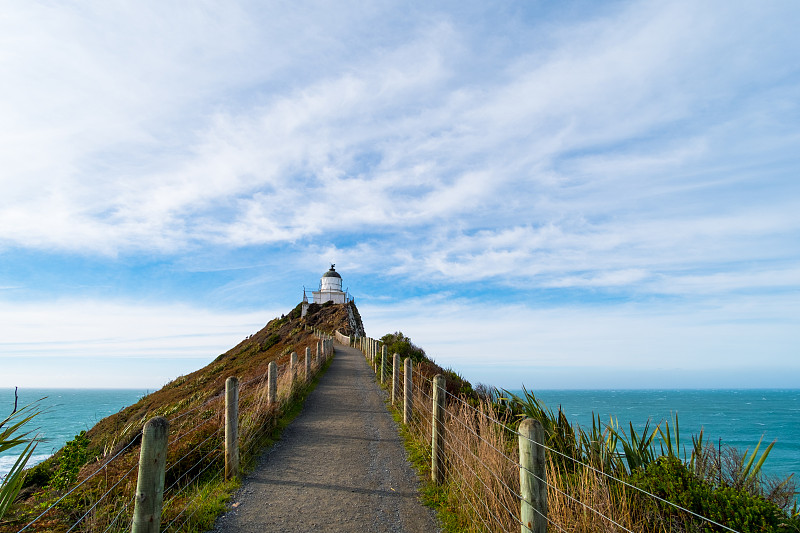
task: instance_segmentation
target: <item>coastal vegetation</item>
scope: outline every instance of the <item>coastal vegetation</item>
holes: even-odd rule
[[[424,480],[430,479],[431,433],[431,380],[436,373],[447,376],[447,415],[444,424],[447,443],[445,450],[446,482],[439,486],[425,480],[422,497],[438,512],[446,531],[518,531],[519,460],[516,430],[521,419],[532,418],[542,423],[547,460],[548,520],[556,530],[579,532],[628,530],[645,532],[710,531],[762,532],[767,531],[800,531],[795,478],[772,479],[761,470],[774,444],[758,443],[753,450],[741,451],[729,446],[715,446],[705,440],[702,428],[687,441],[683,440],[678,415],[651,425],[648,420],[638,432],[632,421],[622,425],[614,419],[604,422],[594,414],[591,428],[571,423],[560,409],[554,411],[528,390],[515,394],[482,385],[474,387],[452,370],[443,369],[427,357],[414,367],[414,419],[401,429],[411,458]],[[393,410],[397,421],[402,419],[399,409]]]
[[[39,532],[80,531],[128,531],[132,513],[142,429],[145,422],[156,415],[169,419],[169,440],[161,531],[206,531],[223,510],[239,481],[224,479],[223,449],[225,380],[232,375],[238,377],[240,384],[239,406],[240,410],[239,436],[241,469],[245,472],[253,466],[262,449],[272,443],[299,412],[304,400],[328,365],[305,377],[303,364],[295,368],[294,379],[288,369],[291,352],[296,352],[301,362],[307,346],[315,356],[317,339],[311,329],[351,334],[346,306],[312,306],[305,317],[301,317],[300,306],[283,316],[272,320],[260,331],[251,335],[198,371],[179,377],[116,414],[103,419],[88,431],[80,433],[49,459],[26,471],[17,499],[0,522],[0,533],[16,532],[30,524],[25,531]],[[267,368],[272,361],[278,366],[277,401],[273,404],[268,403]]]

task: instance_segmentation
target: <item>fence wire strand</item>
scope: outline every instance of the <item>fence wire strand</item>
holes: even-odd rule
[[[139,431],[132,439],[129,443],[94,472],[78,483],[41,513],[21,529],[17,533],[21,533],[26,530],[48,512],[78,488],[94,477],[131,446],[135,443],[141,434]]]
[[[497,425],[507,430],[512,433],[516,433],[516,431],[504,423],[490,416],[483,411],[478,409],[466,402],[461,398],[456,396],[449,392],[445,389],[446,395],[452,398],[461,404],[468,408],[474,412],[478,415],[483,417]]]
[[[117,522],[124,512],[128,510],[131,503],[135,502],[135,494],[130,502],[126,502],[119,511],[103,532],[103,533],[107,533]]]
[[[609,522],[629,533],[634,533],[633,531],[618,523],[609,517],[606,516],[598,510],[588,505],[569,494],[561,490],[557,487],[549,483],[545,480],[534,474],[528,471],[536,479],[544,483],[550,488],[559,493],[568,499],[578,504]],[[532,502],[526,502],[530,504]]]
[[[205,439],[183,455],[182,457],[172,462],[169,468],[165,469],[165,474],[168,472],[181,461],[192,453],[197,450],[207,442],[213,438],[217,437],[224,428],[218,428],[215,432],[211,434]],[[170,486],[165,489],[166,492],[172,489],[186,474],[185,472],[175,480]],[[206,457],[203,457],[197,461],[194,465],[187,469],[188,473],[201,462]]]
[[[166,507],[170,503],[181,493],[187,489],[209,468],[215,463],[211,460],[208,465],[204,468],[190,481],[168,501],[162,506]],[[170,521],[164,529],[169,529],[176,520],[181,517],[188,507],[200,495],[198,494],[193,498],[189,499],[179,514]],[[221,450],[213,450],[219,453],[221,455]],[[224,466],[220,469],[224,471]],[[217,475],[219,475],[218,471]]]
[[[418,434],[429,434],[423,419],[427,419],[432,424],[431,418],[433,414],[432,396],[427,393],[425,385],[429,384],[433,386],[432,380],[415,371],[412,381],[412,404],[414,408],[415,430]],[[583,467],[609,479],[674,508],[687,513],[693,517],[733,533],[740,533],[735,530],[649,492],[541,443],[533,443],[547,451],[568,459]],[[448,406],[445,411],[445,420],[440,421],[451,438],[457,437],[448,426],[447,421],[453,420],[481,442],[496,452],[512,465],[527,471],[524,467],[478,433],[475,428],[461,420],[460,416],[448,416],[447,412],[453,408]],[[445,389],[445,395],[459,406],[467,408],[477,416],[483,417],[491,424],[505,430],[518,437],[519,433],[507,424],[490,415],[482,408],[476,408]],[[615,526],[625,531],[631,531],[608,516],[559,489],[559,488],[548,482],[547,486],[594,513]],[[475,461],[492,474],[494,478],[515,496],[519,497],[500,476],[491,471],[489,467],[481,462],[474,450],[469,446],[465,445],[461,447],[469,453]],[[456,458],[489,490],[482,478],[469,465],[467,461],[451,446],[452,456]],[[564,530],[545,517],[556,529]],[[503,504],[507,511],[511,511]],[[457,471],[460,476],[464,475]]]
[[[524,436],[521,436],[535,445],[541,447],[547,451],[570,460],[579,465],[611,480],[619,483],[640,493],[657,500],[672,507],[688,513],[694,517],[724,529],[733,533],[740,533],[740,532],[701,515],[640,488],[581,461],[573,457],[567,455],[542,443],[538,443]]]
[[[132,467],[109,489],[99,498],[94,503],[68,530],[67,533],[73,531],[77,525],[81,523],[89,514],[93,510],[121,483],[126,480],[130,473],[138,468],[138,463]]]
[[[461,485],[466,486],[468,490],[470,490],[477,500],[481,501],[486,509],[489,516],[495,520],[500,525],[501,529],[505,529],[503,526],[501,521],[496,517],[492,513],[484,499],[480,497],[466,480],[462,472],[456,471],[461,480]],[[476,509],[471,499],[470,498],[466,498],[468,505],[471,507],[474,514],[481,521],[488,531],[492,532],[492,529],[484,518],[481,512]]]
[[[197,513],[200,508],[199,506],[195,506],[194,510],[177,526],[179,527],[183,526],[190,522],[193,516]],[[220,477],[221,471],[211,479],[213,481]],[[192,504],[197,498],[197,496],[191,500]],[[183,510],[182,513],[188,508],[188,504]],[[176,529],[179,531],[181,529]]]
[[[475,479],[481,483],[488,493],[493,493],[492,489],[488,486],[484,480],[468,463],[465,458],[456,453],[454,449],[451,447],[452,452],[451,456],[457,458],[473,475]],[[477,456],[473,454],[477,463],[486,468],[492,476],[502,482],[497,475],[492,472],[481,462]],[[508,508],[502,500],[499,501],[501,505],[509,514],[509,516],[515,516],[515,512]],[[450,431],[445,425],[445,431],[448,431],[455,441],[457,436]],[[518,499],[521,497],[513,490],[509,489],[512,494]],[[485,500],[481,499],[487,507],[488,511],[488,504],[485,504]]]
[[[460,418],[461,417],[454,416],[453,419],[463,427],[470,432],[477,438],[503,457],[509,462],[514,465],[518,467],[520,466],[518,462],[511,458],[504,452],[495,447],[495,446],[480,435],[471,427],[464,423]],[[465,403],[462,401],[462,405],[469,407],[472,407]],[[489,420],[492,418],[485,417]]]
[[[493,477],[510,492],[519,499],[521,498],[519,494],[506,484],[504,480],[487,465],[481,461],[480,457],[471,448],[465,444],[461,446],[474,458],[476,463],[482,466]],[[453,440],[459,440],[457,435],[449,428],[445,424],[445,429],[449,434],[453,436]],[[450,445],[451,450],[453,450],[453,454],[457,456],[454,445]],[[519,466],[516,462],[510,461],[512,465]],[[458,456],[462,461],[466,461],[464,457]],[[477,473],[475,473],[476,477]]]

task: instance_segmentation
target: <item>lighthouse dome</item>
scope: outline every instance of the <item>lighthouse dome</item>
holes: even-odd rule
[[[330,269],[328,271],[324,273],[322,277],[324,278],[329,277],[341,278],[340,274],[338,273],[334,270],[334,266],[332,265]]]

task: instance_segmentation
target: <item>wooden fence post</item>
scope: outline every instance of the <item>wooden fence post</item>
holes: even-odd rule
[[[385,345],[381,347],[381,351],[380,366],[381,364],[380,373],[380,380],[381,384],[384,384],[386,380],[386,372],[388,355],[388,351]]]
[[[400,366],[399,361],[400,357],[398,353],[393,353],[393,362],[392,385],[391,402],[394,406],[399,398],[399,374]]]
[[[311,369],[311,352],[310,347],[306,347],[305,352],[305,377],[306,381],[310,381]]]
[[[268,382],[267,387],[268,401],[268,405],[274,406],[277,400],[277,366],[274,361],[269,363],[268,368]]]
[[[236,377],[229,377],[226,381],[225,406],[225,479],[229,480],[239,475],[238,419],[239,381]]]
[[[297,366],[297,353],[293,351],[290,355],[289,369],[290,375],[290,391],[293,391],[295,379],[295,375]]]
[[[432,480],[435,484],[441,484],[444,480],[444,418],[446,381],[443,375],[439,374],[434,377],[433,383],[432,430],[431,474]]]
[[[154,417],[147,422],[143,429],[136,494],[132,528],[132,533],[158,533],[160,528],[161,513],[162,509],[169,424],[165,417]]]
[[[543,446],[544,436],[543,428],[540,422],[527,417],[519,426],[520,480],[521,499],[520,505],[521,533],[546,533],[547,523],[547,496],[545,451]]]
[[[403,420],[404,424],[408,425],[412,419],[413,391],[412,386],[413,382],[412,369],[412,362],[411,358],[406,358],[404,362],[404,399]]]

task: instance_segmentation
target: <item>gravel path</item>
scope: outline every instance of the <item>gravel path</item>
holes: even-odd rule
[[[336,345],[334,360],[316,388],[307,399],[303,411],[285,430],[281,440],[263,454],[256,469],[244,480],[241,488],[234,496],[231,510],[218,518],[214,532],[306,532],[310,530],[373,532],[439,532],[432,510],[418,502],[418,479],[409,463],[395,423],[384,405],[385,393],[375,384],[374,375],[362,354],[357,349]]]

